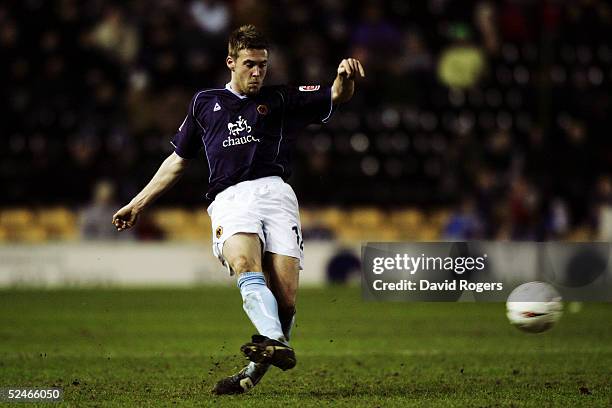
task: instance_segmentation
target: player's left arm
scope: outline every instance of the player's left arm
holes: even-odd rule
[[[342,59],[337,70],[337,75],[332,86],[331,93],[332,91],[332,104],[337,105],[349,101],[352,97],[354,93],[354,80],[358,77],[365,77],[365,71],[360,61],[353,58]]]

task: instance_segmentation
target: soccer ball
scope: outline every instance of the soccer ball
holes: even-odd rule
[[[507,312],[507,316],[511,324],[523,331],[531,333],[541,333],[551,328],[561,317],[563,308],[560,295],[554,287],[549,284],[535,281],[523,284],[514,289],[509,296],[506,304]]]

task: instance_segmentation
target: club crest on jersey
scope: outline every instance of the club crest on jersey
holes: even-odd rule
[[[223,228],[222,226],[218,226],[215,231],[215,235],[218,240],[222,235],[223,233]]]
[[[256,107],[258,113],[263,116],[268,114],[269,111],[267,106],[262,104],[263,105],[258,105],[257,108]]]
[[[305,86],[299,86],[299,91],[305,92],[312,91],[316,91],[320,89],[320,85],[309,85]]]

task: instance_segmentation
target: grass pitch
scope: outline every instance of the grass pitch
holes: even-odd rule
[[[506,323],[503,304],[445,303],[363,303],[358,288],[303,289],[299,292],[297,323],[293,337],[298,359],[298,367],[286,373],[274,368],[249,395],[216,397],[209,392],[216,380],[241,368],[245,361],[237,350],[255,332],[242,310],[240,296],[236,288],[199,288],[190,290],[64,290],[42,291],[16,290],[0,291],[0,387],[41,387],[58,386],[64,388],[64,406],[249,406],[258,407],[291,406],[318,406],[524,407],[612,407],[612,304],[584,304],[580,313],[565,313],[560,323],[552,331],[538,335],[523,334]]]

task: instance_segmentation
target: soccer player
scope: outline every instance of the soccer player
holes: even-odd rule
[[[296,131],[312,123],[326,122],[337,105],[348,101],[354,93],[354,78],[366,76],[362,64],[354,58],[343,59],[337,69],[337,74],[331,87],[312,86],[262,86],[268,67],[268,42],[253,25],[245,25],[230,34],[226,64],[231,73],[231,80],[222,88],[200,90],[191,100],[187,114],[172,141],[175,150],[162,164],[152,179],[132,201],[114,214],[112,222],[119,231],[134,227],[140,213],[178,180],[189,162],[203,148],[210,171],[207,199],[213,200],[208,208],[213,230],[213,252],[232,275],[237,273],[237,284],[243,299],[243,308],[259,333],[240,349],[251,362],[238,373],[219,381],[212,391],[217,394],[235,394],[244,392],[258,383],[271,365],[287,370],[296,366],[295,352],[288,344],[294,319],[299,272],[303,265],[303,245],[297,199],[290,185],[285,182],[291,174],[291,158]]]

